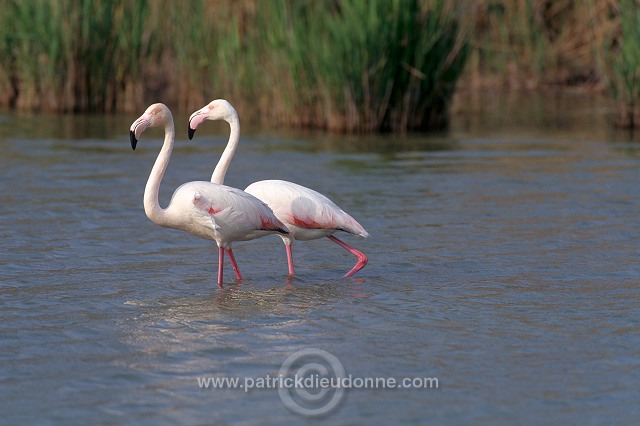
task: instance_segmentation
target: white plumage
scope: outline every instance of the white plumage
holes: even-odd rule
[[[293,257],[291,247],[294,240],[310,240],[327,237],[356,256],[358,260],[356,264],[344,277],[351,276],[365,266],[368,260],[364,254],[333,235],[336,231],[342,231],[362,237],[369,237],[367,231],[353,218],[324,195],[311,189],[291,182],[280,180],[263,180],[250,185],[244,190],[268,204],[278,219],[289,229],[289,234],[280,234],[285,244],[287,253],[289,274],[294,275]],[[230,134],[229,141],[213,173],[211,182],[222,184],[232,158],[236,150],[239,141],[240,127],[237,112],[227,100],[217,99],[192,114],[189,120],[189,138],[192,138],[198,126],[206,120],[226,120],[230,126]]]
[[[174,124],[171,112],[164,104],[157,103],[150,106],[131,126],[130,139],[134,150],[139,137],[149,127],[165,127],[165,137],[163,145],[150,174],[144,193],[144,204],[145,212],[150,220],[160,226],[182,230],[202,238],[215,241],[219,248],[218,285],[222,288],[224,254],[228,254],[238,281],[242,278],[231,248],[232,241],[245,241],[275,233],[280,234],[288,234],[286,227],[262,201],[244,191],[223,185],[204,181],[197,181],[185,183],[176,189],[167,208],[161,208],[158,199],[160,185],[170,159],[174,143]]]

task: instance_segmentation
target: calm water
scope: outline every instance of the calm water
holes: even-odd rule
[[[147,131],[134,153],[128,145],[128,128],[135,117],[0,116],[0,238],[0,410],[3,422],[14,424],[323,424],[512,424],[517,423],[636,424],[640,418],[640,189],[640,145],[628,135],[609,130],[601,104],[580,98],[471,99],[456,111],[451,132],[444,135],[364,138],[263,132],[246,129],[226,182],[240,188],[261,179],[282,177],[322,191],[355,216],[373,236],[367,240],[343,237],[370,256],[369,266],[350,279],[338,278],[353,265],[355,258],[326,239],[295,244],[298,278],[287,281],[285,250],[276,236],[234,245],[245,281],[237,285],[227,264],[225,290],[217,289],[215,245],[182,232],[154,226],[142,210],[143,187],[162,140],[160,131]],[[332,353],[352,377],[438,378],[438,389],[349,389],[335,408],[319,419],[299,415],[283,404],[277,390],[201,389],[197,379],[204,377],[275,378],[286,358],[307,347]],[[163,205],[182,182],[208,179],[226,138],[224,124],[208,123],[193,141],[186,141],[186,114],[176,114],[178,142],[160,193]]]

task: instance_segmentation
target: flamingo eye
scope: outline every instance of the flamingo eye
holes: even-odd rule
[[[211,110],[215,109],[215,105],[209,105],[209,110]]]

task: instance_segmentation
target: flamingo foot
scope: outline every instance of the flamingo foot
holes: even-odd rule
[[[348,272],[342,278],[346,278],[351,276],[366,266],[368,259],[364,254],[360,252],[360,256],[358,256],[358,261],[354,267]]]
[[[353,268],[342,277],[344,278],[349,277],[353,275],[360,270],[366,266],[368,259],[366,255],[358,250],[352,247],[346,243],[334,236],[330,235],[327,238],[344,248],[358,258],[357,262]]]

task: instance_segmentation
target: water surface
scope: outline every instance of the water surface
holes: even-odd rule
[[[357,218],[373,237],[366,240],[344,235],[344,239],[369,255],[369,265],[349,280],[340,278],[352,265],[355,258],[326,239],[294,245],[298,276],[287,280],[285,251],[275,236],[233,246],[245,280],[237,284],[227,264],[225,290],[216,287],[217,254],[213,244],[182,232],[156,227],[143,215],[142,196],[146,179],[161,143],[161,131],[147,130],[134,153],[128,143],[128,127],[136,117],[2,115],[0,135],[0,232],[3,248],[0,258],[0,405],[4,420],[13,424],[283,424],[318,423],[287,410],[276,390],[199,389],[198,377],[275,377],[285,359],[298,350],[316,347],[335,355],[353,377],[437,377],[439,389],[354,389],[322,420],[337,424],[445,424],[494,423],[635,424],[640,416],[640,334],[639,303],[640,147],[631,135],[610,130],[601,105],[583,97],[506,100],[484,98],[456,110],[450,133],[433,135],[346,137],[246,129],[225,183],[242,189],[256,180],[275,178],[291,180],[323,192]],[[178,141],[161,190],[161,204],[167,204],[173,190],[183,182],[208,179],[226,139],[224,124],[208,123],[192,142],[186,140],[187,113],[176,113]]]

